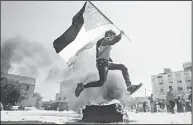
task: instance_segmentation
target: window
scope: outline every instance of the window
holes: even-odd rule
[[[182,87],[178,87],[178,91],[182,91],[184,89]]]
[[[59,97],[59,100],[61,100],[61,97]]]
[[[185,80],[187,80],[191,79],[191,77],[185,77]]]
[[[182,75],[179,73],[175,73],[177,74],[175,75],[180,77]]]
[[[168,82],[171,83],[173,83],[173,81]]]
[[[173,75],[168,75],[168,77],[171,77]]]
[[[179,81],[181,80],[181,75],[180,74],[176,74],[176,80]]]
[[[187,78],[188,77],[190,76],[188,72],[184,72],[184,74]]]
[[[164,84],[162,83],[164,82],[159,82],[160,85]]]
[[[186,82],[191,82],[191,80],[186,80]]]
[[[180,80],[178,80],[177,83],[182,83],[182,81]]]
[[[162,78],[162,76],[157,76],[157,78]]]
[[[26,90],[28,91],[30,87],[31,86],[27,85]]]
[[[160,94],[164,94],[164,89],[160,89]]]

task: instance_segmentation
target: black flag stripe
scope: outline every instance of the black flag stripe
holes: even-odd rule
[[[83,13],[84,13],[87,2],[86,1],[84,5],[81,9],[77,14],[73,17],[72,24],[64,33],[53,42],[53,46],[54,46],[56,52],[58,53],[69,44],[73,41],[74,41],[79,32],[82,27],[84,23]]]

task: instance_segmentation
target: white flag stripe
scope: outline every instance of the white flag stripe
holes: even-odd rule
[[[105,17],[101,15],[99,11],[88,2],[87,3],[84,14],[83,14],[85,26],[84,24],[85,28],[86,32],[87,31],[95,28],[101,26],[106,25],[111,23],[105,18]]]

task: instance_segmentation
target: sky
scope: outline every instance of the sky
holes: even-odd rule
[[[152,85],[151,82],[151,75],[162,73],[164,68],[171,68],[172,71],[184,70],[182,66],[184,62],[191,62],[191,1],[117,1],[93,1],[94,4],[118,27],[124,31],[127,36],[131,39],[131,42],[124,38],[113,48],[112,55],[113,60],[118,63],[122,63],[126,65],[130,74],[131,80],[133,84],[138,84],[142,82],[145,85],[137,92],[132,96],[144,96],[145,93],[144,88],[151,90]],[[39,43],[45,47],[49,48],[54,54],[55,52],[53,48],[52,48],[54,40],[67,30],[67,29],[71,24],[72,18],[80,9],[83,5],[85,1],[1,1],[1,39],[10,38],[17,36],[21,36],[26,39],[35,43]],[[55,93],[59,92],[59,83],[50,85],[50,89],[54,88],[52,92],[49,90],[45,91],[45,87],[39,85],[42,83],[37,83],[38,89],[34,90],[42,93],[46,100],[54,99]],[[146,95],[150,95],[152,91],[147,91]]]

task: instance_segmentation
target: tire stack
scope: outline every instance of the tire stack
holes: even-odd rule
[[[123,111],[121,105],[118,103],[112,103],[114,104],[106,105],[89,105],[91,106],[86,105],[86,108],[82,110],[83,115],[82,120],[84,122],[90,122],[94,123],[92,122],[99,123],[108,123],[119,122],[123,122]]]

